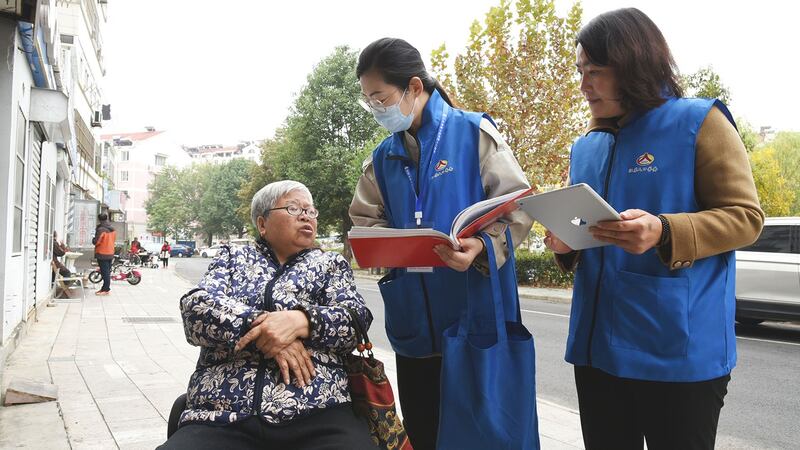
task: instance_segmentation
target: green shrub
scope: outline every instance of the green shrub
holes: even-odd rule
[[[524,250],[517,250],[515,254],[516,258],[516,268],[518,283],[540,287],[571,287],[573,282],[573,273],[563,273],[555,263],[553,254],[550,250],[540,253],[535,253]]]

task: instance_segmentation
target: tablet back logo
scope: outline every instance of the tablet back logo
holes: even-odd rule
[[[581,218],[577,217],[575,217],[569,222],[573,225],[577,227],[579,227],[585,225],[586,225],[587,222]]]

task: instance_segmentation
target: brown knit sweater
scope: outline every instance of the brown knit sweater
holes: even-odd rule
[[[696,143],[695,180],[695,193],[701,210],[694,213],[663,214],[669,223],[670,233],[669,241],[657,250],[662,261],[672,270],[691,267],[696,260],[730,251],[750,244],[757,239],[763,226],[764,216],[758,198],[745,148],[736,130],[719,109],[714,106],[708,114],[699,130]],[[557,255],[556,261],[564,271],[573,270],[580,258],[578,251],[565,255]],[[588,131],[599,128],[618,128],[616,121],[592,120]]]

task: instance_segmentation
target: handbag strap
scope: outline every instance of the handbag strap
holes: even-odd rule
[[[505,264],[510,264],[509,269],[511,272],[510,276],[513,281],[513,292],[510,293],[506,292],[506,298],[511,298],[514,302],[514,308],[517,314],[517,322],[522,323],[520,298],[519,300],[518,280],[516,270],[516,262],[515,251],[511,233],[510,227],[507,227],[506,234],[506,241],[509,248],[509,254]]]
[[[346,306],[343,306],[350,316],[352,325],[355,331],[357,345],[356,350],[363,356],[365,350],[370,358],[374,356],[372,350],[373,346],[367,334],[367,332],[361,321],[359,316],[354,309]]]
[[[492,241],[490,236],[485,233],[481,233],[486,249],[489,266],[489,276],[491,288],[492,305],[494,312],[495,325],[498,342],[507,342],[506,321],[503,305],[503,298],[499,272],[497,267],[496,258]],[[476,319],[476,312],[481,309],[481,305],[486,302],[484,298],[475,299],[472,295],[468,297],[467,308],[467,320],[461,320],[459,326],[458,333],[460,337],[467,337],[469,325]],[[510,252],[513,252],[513,243],[510,247]],[[507,231],[507,238],[510,239],[510,233]]]

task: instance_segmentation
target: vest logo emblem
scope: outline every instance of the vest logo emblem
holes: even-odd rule
[[[432,175],[430,179],[433,180],[441,176],[454,171],[454,167],[449,165],[448,160],[441,159],[437,162],[435,166],[435,171],[433,175]]]
[[[652,173],[658,172],[659,168],[654,164],[655,159],[654,155],[648,152],[646,152],[636,158],[636,166],[631,167],[627,170],[629,174]]]
[[[637,166],[647,166],[651,165],[654,161],[654,159],[655,159],[653,155],[647,152],[645,152],[645,153],[638,157],[636,161]]]

